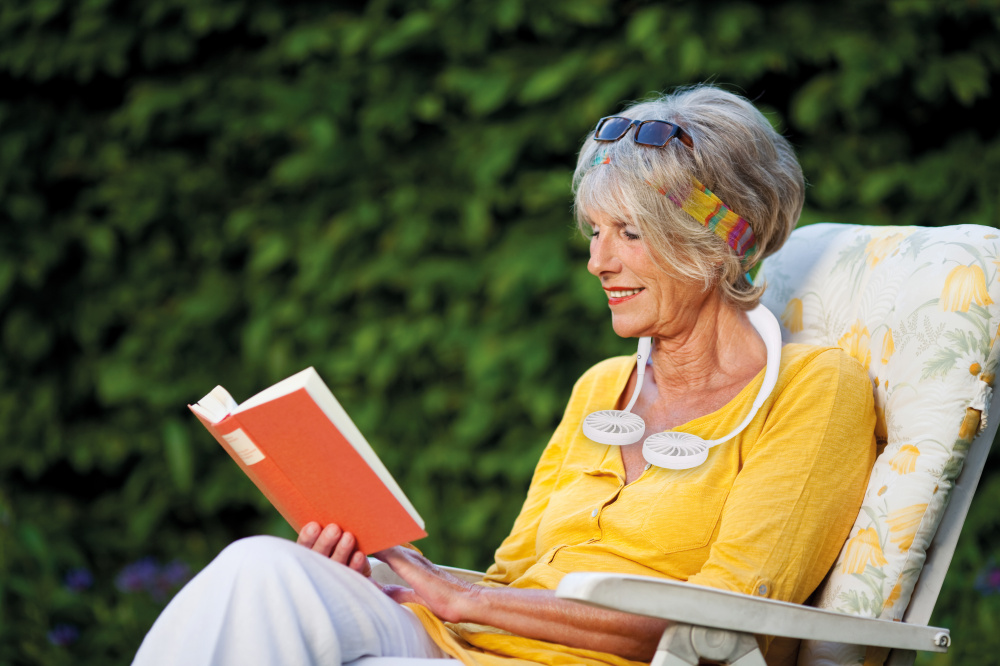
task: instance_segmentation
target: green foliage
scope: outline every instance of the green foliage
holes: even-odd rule
[[[989,100],[1000,69],[998,2],[894,1],[663,4],[601,0],[449,0],[318,3],[235,0],[10,1],[0,10],[0,441],[0,663],[126,663],[162,600],[114,587],[119,571],[141,558],[182,559],[196,569],[233,538],[256,532],[287,534],[288,529],[183,407],[222,382],[239,400],[309,364],[317,367],[424,515],[432,536],[420,545],[436,560],[482,568],[514,519],[537,458],[579,373],[601,358],[631,350],[610,331],[602,297],[583,268],[587,248],[571,228],[569,185],[577,144],[598,118],[651,91],[711,79],[753,97],[796,145],[811,186],[805,220],[913,224],[998,223],[1000,148]],[[945,606],[973,642],[996,638],[969,617],[992,611],[996,599],[970,593],[971,577],[999,548],[980,501]],[[94,587],[71,596],[62,584],[65,573],[81,566],[93,571]],[[80,626],[80,638],[67,648],[51,644],[47,633],[62,622]]]

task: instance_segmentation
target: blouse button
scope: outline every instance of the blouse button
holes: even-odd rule
[[[651,463],[647,463],[644,468],[644,472],[645,471],[650,469],[652,465]]]
[[[765,584],[761,584],[757,589],[757,593],[761,596],[765,596],[767,594],[768,590],[768,586]]]
[[[597,516],[599,512],[599,508],[594,508],[591,514],[592,517],[596,517]]]

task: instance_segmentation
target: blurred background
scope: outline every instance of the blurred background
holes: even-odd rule
[[[534,465],[579,374],[600,359],[635,349],[612,333],[604,297],[585,269],[587,246],[572,228],[570,178],[578,145],[597,120],[654,91],[708,80],[752,98],[796,147],[810,185],[803,222],[936,225],[966,223],[1000,226],[1000,143],[996,91],[1000,86],[1000,2],[993,0],[614,2],[607,0],[377,0],[370,2],[287,2],[275,0],[1,0],[0,22],[0,664],[127,664],[155,615],[179,586],[231,540],[258,532],[292,536],[289,528],[184,407],[223,383],[239,401],[305,366],[315,365],[421,512],[432,535],[419,544],[435,561],[484,568],[518,511]],[[951,628],[956,646],[948,656],[920,657],[924,665],[995,663],[1000,647],[1000,461],[993,455],[933,621]]]

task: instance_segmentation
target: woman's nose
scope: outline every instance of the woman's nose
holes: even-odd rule
[[[588,262],[588,271],[592,274],[599,277],[603,274],[610,272],[616,272],[620,271],[621,265],[614,253],[613,244],[602,236],[598,236],[591,239],[590,248],[590,258]]]

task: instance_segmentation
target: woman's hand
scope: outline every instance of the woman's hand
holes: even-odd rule
[[[311,522],[302,527],[296,542],[318,553],[350,568],[366,576],[371,576],[371,568],[367,558],[364,553],[357,549],[357,541],[353,534],[343,531],[337,524],[330,524],[323,528],[316,522]]]
[[[663,620],[592,607],[557,598],[553,590],[482,587],[465,582],[440,569],[414,550],[395,547],[372,554],[376,558],[385,562],[412,587],[384,586],[383,591],[398,602],[415,602],[425,606],[438,617],[447,622],[472,622],[496,627],[518,635],[561,644],[612,653],[647,662],[653,657],[657,643],[668,623]]]
[[[413,602],[426,606],[438,617],[447,622],[458,622],[470,619],[470,609],[476,602],[481,588],[461,580],[440,569],[416,551],[398,546],[372,554],[378,559],[388,564],[394,572],[406,581],[413,589],[391,585],[383,586],[383,591],[398,603]]]

